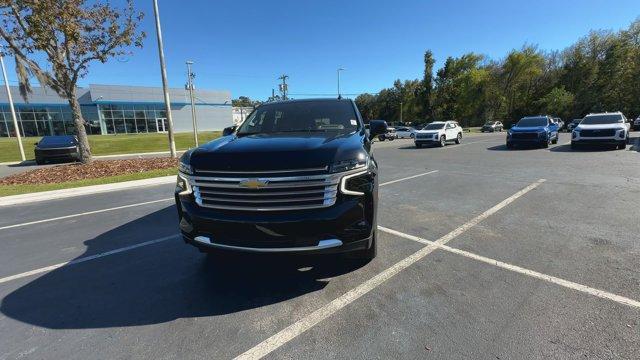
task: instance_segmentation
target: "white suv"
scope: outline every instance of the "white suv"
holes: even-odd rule
[[[616,145],[618,149],[625,149],[629,138],[630,124],[621,112],[615,112],[611,113],[606,113],[588,114],[573,131],[571,145],[573,149],[582,144],[607,144]]]
[[[436,121],[429,124],[422,129],[416,132],[414,140],[416,148],[419,148],[427,144],[436,144],[441,147],[444,147],[448,141],[453,141],[457,144],[460,144],[462,137],[462,129],[456,121]]]

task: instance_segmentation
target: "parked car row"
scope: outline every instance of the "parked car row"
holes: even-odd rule
[[[621,112],[597,113],[589,114],[583,119],[575,119],[566,126],[571,133],[571,147],[575,149],[582,145],[591,145],[598,144],[613,145],[620,149],[625,149],[628,142],[631,124]],[[522,118],[507,132],[506,143],[507,148],[511,149],[517,146],[528,145],[537,145],[545,148],[558,142],[559,132],[564,123],[560,120],[546,116],[531,116]]]

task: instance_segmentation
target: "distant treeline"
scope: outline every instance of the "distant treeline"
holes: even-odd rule
[[[563,51],[543,51],[532,45],[525,45],[519,50],[513,50],[501,60],[493,60],[472,52],[456,58],[450,57],[446,59],[444,66],[433,75],[434,60],[431,51],[426,51],[424,58],[424,73],[422,79],[395,81],[393,87],[384,89],[376,95],[366,94],[359,95],[356,99],[359,108],[365,119],[382,119],[392,122],[400,121],[400,108],[402,103],[404,122],[422,123],[435,120],[457,120],[464,126],[479,126],[487,120],[500,120],[509,125],[525,115],[549,114],[568,120],[582,117],[590,112],[621,111],[628,117],[640,115],[640,17],[626,29],[619,32],[605,31],[593,31]]]

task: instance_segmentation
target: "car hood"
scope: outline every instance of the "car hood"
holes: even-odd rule
[[[43,144],[44,143],[39,143],[35,146],[39,149],[50,149],[61,148],[72,147],[77,146],[77,142],[73,140],[61,140],[59,141],[49,141]]]
[[[194,169],[207,170],[260,171],[302,169],[328,166],[336,162],[358,158],[363,151],[366,139],[365,131],[348,134],[322,133],[297,133],[261,134],[242,136],[233,135],[222,137],[203,145],[184,154],[182,161],[189,163]]]
[[[542,126],[536,127],[519,127],[515,126],[511,128],[510,131],[515,132],[536,132],[547,131],[547,127]]]
[[[619,123],[615,123],[613,124],[601,124],[593,125],[585,124],[581,124],[576,127],[576,130],[586,130],[611,129],[625,129],[625,128],[624,124]]]

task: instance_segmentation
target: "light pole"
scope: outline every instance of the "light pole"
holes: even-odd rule
[[[0,64],[2,69],[8,101],[16,134],[16,138],[17,138],[21,156],[21,160],[25,161],[26,159],[22,142],[20,132],[18,125],[11,92],[10,91],[8,80],[4,63],[3,57],[0,53]]]
[[[400,105],[400,122],[402,125],[403,121],[403,103],[401,100]]]
[[[176,158],[176,151],[173,128],[173,124],[170,104],[165,63],[161,30],[157,0],[153,0],[154,11],[157,39],[162,80],[167,124],[168,122],[168,133],[170,149],[170,154],[172,158]]]
[[[190,96],[191,108],[193,128],[195,147],[199,147],[198,136],[197,123],[195,106],[194,101],[194,94],[193,79],[196,75],[192,73],[191,66],[193,63],[193,61],[186,61],[188,72],[187,77],[188,75],[188,81],[187,85],[189,90]]]
[[[340,72],[346,70],[340,66],[337,70],[337,92],[338,98],[341,98],[340,79]]]

